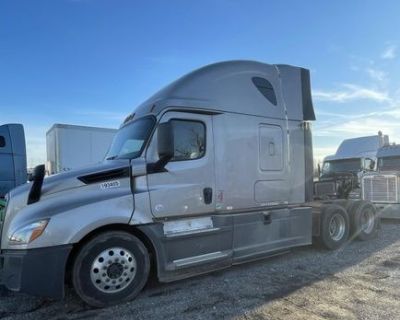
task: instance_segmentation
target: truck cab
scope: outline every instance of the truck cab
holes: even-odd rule
[[[315,185],[314,190],[316,198],[321,199],[346,199],[348,198],[357,199],[361,198],[360,184],[361,178],[364,173],[376,170],[377,150],[381,147],[389,143],[389,136],[383,135],[380,130],[378,135],[347,139],[340,144],[336,153],[325,158],[319,172],[319,178]]]
[[[363,199],[373,202],[379,210],[382,218],[391,218],[400,219],[400,149],[400,145],[393,144],[384,146],[377,151],[377,171],[365,174],[362,179],[362,195]]]

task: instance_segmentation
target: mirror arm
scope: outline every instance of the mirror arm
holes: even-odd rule
[[[161,158],[157,161],[156,162],[147,164],[147,172],[148,174],[162,172],[168,172],[168,171],[165,167],[172,158],[173,157],[164,157],[162,158]]]

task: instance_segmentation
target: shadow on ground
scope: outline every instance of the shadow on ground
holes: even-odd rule
[[[0,318],[25,319],[108,319],[112,318],[127,319],[134,317],[138,319],[197,319],[246,318],[251,311],[277,300],[282,299],[299,289],[309,286],[316,282],[326,279],[335,279],[336,275],[344,270],[365,264],[373,257],[400,240],[400,222],[391,221],[384,223],[377,239],[366,242],[354,241],[337,251],[328,251],[311,247],[299,248],[288,254],[268,259],[233,267],[225,270],[169,284],[160,284],[155,279],[151,279],[144,290],[135,301],[104,309],[93,309],[81,302],[71,289],[67,290],[66,298],[62,301],[53,301],[10,292],[4,289],[1,290],[0,311]],[[386,260],[380,257],[379,264],[386,268],[400,268],[400,250],[395,255]],[[364,276],[378,279],[391,275],[372,267],[367,270]]]

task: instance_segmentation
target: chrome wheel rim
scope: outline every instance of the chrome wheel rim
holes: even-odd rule
[[[368,234],[372,232],[374,228],[375,221],[375,217],[373,212],[369,209],[365,211],[364,211],[361,216],[361,227],[362,231]]]
[[[332,216],[332,217],[329,224],[329,231],[331,239],[335,241],[340,241],[343,237],[345,233],[346,227],[346,225],[345,220],[343,216],[339,214],[336,214]]]
[[[91,283],[99,290],[106,293],[115,293],[124,290],[132,282],[136,275],[137,266],[137,262],[133,254],[127,249],[119,247],[112,247],[101,252],[93,261],[90,271]]]

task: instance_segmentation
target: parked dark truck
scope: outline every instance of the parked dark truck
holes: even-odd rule
[[[329,249],[338,248],[346,242],[351,231],[363,241],[376,235],[378,225],[374,205],[359,200],[354,215],[346,212],[347,202],[313,203],[313,159],[310,121],[315,119],[311,97],[309,70],[287,65],[271,65],[249,61],[231,61],[206,66],[177,80],[147,100],[128,116],[117,133],[104,162],[98,165],[45,178],[43,166],[35,169],[33,182],[13,190],[7,195],[7,207],[2,229],[1,248],[4,285],[12,290],[61,299],[64,294],[64,282],[70,280],[78,295],[91,306],[105,306],[132,299],[139,293],[148,279],[150,267],[154,266],[159,281],[168,282],[228,267],[232,265],[270,256],[298,246],[310,245],[314,237]]]
[[[12,188],[27,182],[27,165],[25,141],[24,130],[22,124],[6,124],[0,126],[0,199],[4,197]]]

